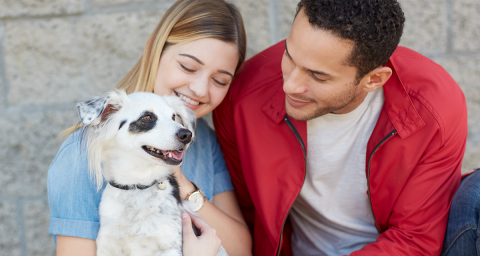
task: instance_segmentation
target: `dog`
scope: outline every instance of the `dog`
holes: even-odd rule
[[[97,256],[182,256],[182,228],[181,213],[185,211],[193,212],[188,204],[180,199],[178,184],[172,173],[172,168],[180,165],[185,151],[193,139],[196,121],[194,112],[188,108],[175,96],[159,96],[152,93],[139,92],[128,95],[122,90],[115,90],[100,97],[77,104],[78,114],[84,127],[82,137],[86,144],[90,174],[96,182],[98,190],[102,187],[105,179],[108,183],[103,193],[99,208],[100,228],[96,242],[97,246]],[[222,246],[217,256],[228,256]]]

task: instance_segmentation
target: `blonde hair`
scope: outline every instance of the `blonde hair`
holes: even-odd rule
[[[223,0],[178,0],[167,11],[147,41],[143,54],[139,60],[127,75],[119,82],[115,88],[125,90],[127,94],[135,92],[153,92],[154,87],[161,55],[164,49],[172,45],[189,42],[205,38],[212,38],[220,40],[224,42],[235,44],[238,48],[239,56],[236,72],[240,69],[245,59],[246,53],[246,36],[242,17],[239,11],[233,4],[227,3]],[[83,126],[80,123],[63,131],[59,136],[65,138]]]

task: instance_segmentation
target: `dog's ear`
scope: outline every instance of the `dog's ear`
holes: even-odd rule
[[[169,106],[173,108],[178,116],[180,117],[182,125],[187,129],[191,131],[193,135],[195,133],[196,121],[196,117],[194,112],[190,109],[184,105],[184,104],[178,97],[174,96],[164,96],[164,98],[167,102]]]
[[[117,112],[124,104],[128,100],[128,96],[126,94],[123,90],[115,90],[105,94],[103,97],[97,98],[78,103],[77,105],[78,113],[82,123],[86,126],[90,125],[94,126],[99,124],[107,120],[109,116]]]

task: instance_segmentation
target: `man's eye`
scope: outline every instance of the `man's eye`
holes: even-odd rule
[[[150,121],[151,120],[151,116],[147,115],[143,117],[142,120],[146,121]]]
[[[320,82],[324,82],[327,80],[323,80],[319,78],[313,74],[312,73],[312,77],[313,77],[315,81]]]

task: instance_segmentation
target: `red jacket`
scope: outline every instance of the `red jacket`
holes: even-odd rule
[[[407,48],[399,46],[386,65],[393,69],[393,75],[384,86],[385,102],[378,120],[367,146],[366,175],[368,182],[368,191],[377,229],[380,235],[377,240],[350,255],[439,255],[443,242],[451,200],[460,182],[461,174],[461,164],[465,148],[467,133],[467,114],[465,98],[460,88],[444,69],[425,57]],[[284,42],[280,42],[250,59],[236,78],[224,101],[214,112],[214,123],[244,217],[253,230],[254,244],[254,254],[258,256],[280,255],[283,247],[283,255],[291,255],[290,244],[289,212],[304,183],[307,151],[307,137],[306,122],[294,120],[286,115],[281,68],[280,64],[284,49]]]

